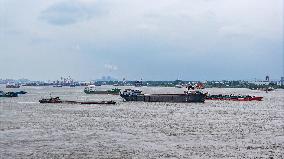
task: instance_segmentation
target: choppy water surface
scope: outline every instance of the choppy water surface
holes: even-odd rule
[[[157,103],[123,102],[119,96],[109,95],[87,95],[83,93],[83,87],[71,88],[31,87],[23,87],[18,90],[24,90],[29,93],[16,98],[0,98],[0,158],[123,158],[239,158],[283,158],[284,146],[284,90],[278,90],[267,93],[260,91],[254,91],[246,89],[205,89],[204,91],[211,93],[244,94],[264,96],[264,100],[260,102],[212,101],[207,101],[203,104]],[[68,100],[114,100],[119,103],[115,105],[79,105],[57,104],[39,104],[38,100],[45,96],[49,98],[50,94]],[[183,89],[171,88],[150,88],[144,87],[140,89],[147,93],[157,93],[166,92],[170,93],[183,92]],[[1,86],[1,90],[8,90]]]

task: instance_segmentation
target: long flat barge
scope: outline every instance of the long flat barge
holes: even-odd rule
[[[62,100],[58,97],[50,97],[52,98],[44,99],[39,100],[40,103],[51,103],[55,104],[59,103],[68,104],[84,104],[82,105],[91,104],[116,104],[116,102],[114,101],[76,101]]]

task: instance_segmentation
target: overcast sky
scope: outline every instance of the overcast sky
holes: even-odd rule
[[[70,76],[79,80],[97,79],[104,75],[110,75],[118,78],[154,80],[174,80],[178,78],[185,80],[251,79],[262,78],[269,74],[272,78],[277,79],[283,76],[283,0],[0,0],[0,78],[27,78],[37,80],[51,80],[58,79],[62,76]]]

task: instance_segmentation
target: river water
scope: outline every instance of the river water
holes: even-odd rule
[[[112,95],[87,95],[83,93],[83,87],[70,88],[36,87],[23,87],[19,89],[9,89],[13,91],[26,90],[28,94],[13,98],[0,98],[0,159],[17,158],[270,158],[284,158],[284,90],[278,90],[268,93],[246,89],[220,89],[214,88],[202,90],[211,94],[239,94],[260,96],[264,97],[263,101],[240,102],[234,101],[207,101],[203,103],[159,103],[125,102],[118,96]],[[51,96],[57,96],[65,100],[114,100],[119,102],[115,105],[90,105],[56,104],[39,104],[38,99]],[[184,89],[174,88],[148,87],[140,87],[146,93],[182,93]],[[0,90],[9,90],[0,85]],[[100,89],[106,89],[111,86],[104,86]]]

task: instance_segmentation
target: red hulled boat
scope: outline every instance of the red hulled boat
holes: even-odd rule
[[[217,95],[207,95],[206,100],[219,100],[234,101],[260,101],[264,98],[262,97],[260,97],[245,95],[246,96],[242,95],[237,95],[239,96],[231,95],[224,95],[221,94]]]

